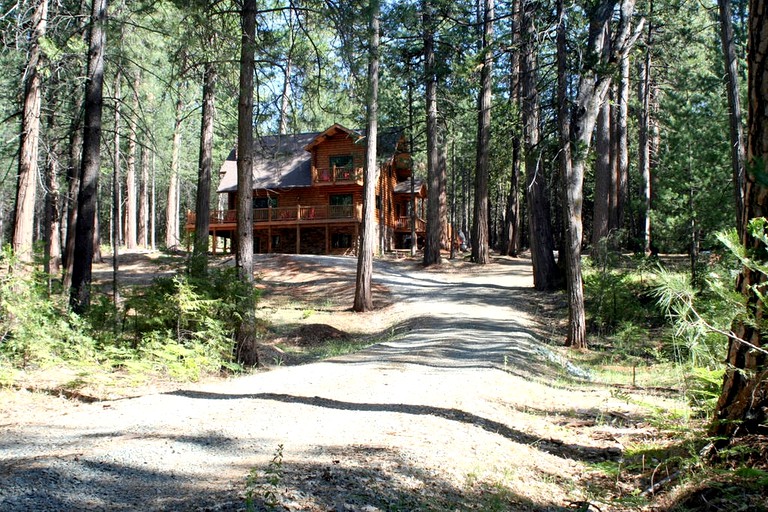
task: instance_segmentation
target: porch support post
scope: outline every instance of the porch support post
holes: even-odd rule
[[[325,253],[326,255],[330,254],[330,244],[329,229],[329,225],[327,222],[325,225]]]
[[[214,228],[212,235],[212,255],[216,255],[217,251],[217,233],[215,229]]]
[[[268,226],[267,248],[267,253],[270,254],[273,252],[272,249],[272,233],[271,226]]]

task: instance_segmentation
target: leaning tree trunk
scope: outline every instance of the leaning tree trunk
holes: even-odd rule
[[[369,45],[368,87],[367,96],[366,162],[364,171],[363,194],[363,212],[362,227],[358,257],[355,294],[353,310],[359,312],[369,311],[373,309],[372,286],[373,260],[375,233],[376,227],[374,222],[375,210],[375,193],[377,169],[378,105],[379,70],[379,12],[380,8],[378,0],[370,0],[369,5],[370,12],[369,29],[370,38]],[[382,212],[387,201],[382,195]],[[379,229],[384,230],[386,225],[381,222]]]
[[[572,140],[571,165],[564,177],[565,187],[565,203],[567,283],[569,310],[569,323],[566,345],[576,348],[586,348],[586,329],[581,261],[583,182],[592,136],[600,105],[604,102],[610,83],[610,63],[616,62],[629,51],[634,39],[629,29],[635,0],[623,0],[615,39],[612,43],[609,55],[605,55],[603,48],[607,43],[607,25],[611,20],[617,0],[605,0],[591,9],[586,62],[590,63],[581,72],[577,96],[571,118],[570,136]]]
[[[440,246],[442,231],[442,220],[440,209],[441,182],[440,177],[440,160],[438,143],[439,131],[437,115],[437,83],[434,44],[434,30],[432,16],[432,6],[428,0],[423,0],[422,4],[424,35],[424,44],[426,88],[426,101],[427,119],[426,123],[427,151],[427,169],[428,191],[426,240],[424,250],[423,264],[426,266],[440,264],[441,260]]]
[[[190,269],[193,275],[202,276],[207,272],[209,235],[212,168],[212,160],[214,129],[214,116],[215,86],[217,74],[214,62],[209,62],[205,64],[204,74],[202,111],[197,188],[196,207],[195,237]]]
[[[13,239],[13,251],[21,261],[31,262],[33,258],[34,224],[37,184],[39,178],[38,157],[40,130],[41,90],[42,79],[39,69],[43,55],[40,41],[45,37],[47,20],[48,0],[39,0],[35,8],[32,20],[32,29],[30,37],[29,56],[24,77],[24,86],[20,140],[20,145]]]
[[[75,313],[83,313],[89,308],[92,276],[92,264],[94,256],[94,244],[97,208],[98,179],[100,167],[100,146],[103,97],[104,56],[106,48],[106,34],[105,27],[107,11],[107,0],[92,0],[92,22],[89,38],[89,57],[86,81],[84,128],[82,166],[78,202],[78,212],[73,259],[72,284],[70,295],[70,303]]]
[[[522,114],[524,129],[526,192],[531,255],[533,267],[535,289],[545,291],[557,289],[560,278],[554,256],[554,243],[546,182],[541,165],[541,155],[539,122],[538,73],[537,46],[535,40],[535,29],[533,23],[533,17],[536,4],[530,0],[526,0],[522,6],[521,23],[523,54],[521,61],[521,76]]]
[[[489,264],[489,194],[490,150],[492,85],[492,71],[493,57],[491,49],[493,34],[494,0],[484,0],[483,13],[483,31],[481,49],[483,56],[483,61],[480,72],[480,92],[478,98],[478,122],[476,160],[474,215],[472,238],[472,259],[476,264]]]
[[[721,42],[725,64],[726,78],[726,88],[728,96],[732,176],[736,203],[737,228],[739,233],[743,232],[744,226],[743,214],[744,202],[744,163],[745,159],[743,137],[742,118],[738,77],[737,55],[735,46],[731,12],[730,0],[718,0]]]
[[[721,395],[716,408],[714,421],[710,429],[709,435],[726,440],[749,434],[768,435],[768,345],[764,340],[766,306],[764,292],[768,279],[768,275],[752,267],[744,266],[737,282],[738,290],[745,296],[750,317],[737,319],[733,326],[733,334],[729,340],[727,366]],[[747,90],[749,102],[746,165],[750,171],[746,177],[744,216],[745,222],[768,217],[768,187],[765,180],[768,174],[768,77],[768,18],[766,0],[751,0],[749,8],[748,67],[748,79]],[[766,257],[765,228],[759,227],[754,236],[745,229],[741,238],[748,251]]]

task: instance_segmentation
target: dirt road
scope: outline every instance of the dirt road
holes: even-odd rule
[[[483,269],[447,264],[443,269],[426,271],[411,263],[379,262],[375,275],[378,290],[389,290],[387,320],[394,323],[386,340],[355,354],[303,366],[281,367],[248,376],[120,400],[83,403],[40,395],[6,405],[0,412],[0,509],[5,511],[130,510],[245,510],[245,497],[252,496],[255,509],[368,511],[389,510],[565,510],[571,502],[591,499],[601,483],[592,470],[593,463],[620,458],[623,437],[637,435],[641,412],[612,395],[608,388],[582,382],[548,359],[551,354],[532,334],[531,276],[528,262],[501,259]],[[264,277],[268,292],[279,280],[308,285],[302,266],[312,266],[318,280],[325,275],[315,259],[282,256],[279,270]],[[326,258],[321,263],[330,275],[353,277],[355,260],[348,258]],[[320,322],[342,314],[338,308],[316,313],[308,322]],[[613,423],[610,413],[617,412],[638,422]],[[344,312],[345,317],[363,323],[375,317]]]

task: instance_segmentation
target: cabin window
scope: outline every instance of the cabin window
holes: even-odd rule
[[[352,235],[345,233],[333,233],[331,242],[333,248],[352,248]]]
[[[277,201],[277,197],[253,197],[253,209],[262,209],[271,207],[276,208],[278,203]]]

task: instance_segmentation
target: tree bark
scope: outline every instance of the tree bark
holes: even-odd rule
[[[629,152],[628,129],[630,78],[630,63],[629,54],[621,56],[619,65],[621,72],[620,79],[617,90],[617,112],[614,130],[616,159],[616,188],[615,192],[616,202],[615,212],[616,218],[611,228],[621,230],[624,226],[625,213],[627,206],[629,194],[628,190],[629,184]]]
[[[96,233],[97,196],[100,155],[101,122],[103,102],[102,94],[103,90],[104,58],[106,47],[106,34],[105,27],[107,11],[107,0],[92,0],[92,21],[89,38],[89,56],[86,80],[85,107],[82,165],[78,202],[78,214],[73,259],[72,284],[70,296],[70,305],[76,313],[84,313],[90,306],[90,287],[92,279],[92,264],[94,256],[94,240]]]
[[[38,159],[40,132],[40,122],[42,78],[39,71],[43,54],[40,44],[46,33],[48,6],[48,0],[39,0],[35,8],[31,22],[31,33],[29,37],[29,56],[24,76],[24,86],[20,140],[20,145],[13,239],[12,245],[15,255],[22,261],[30,263],[33,259],[34,224],[37,184],[39,177]]]
[[[768,348],[764,340],[766,305],[763,298],[768,276],[760,271],[744,266],[737,282],[737,289],[744,295],[750,318],[736,320],[732,328],[733,334],[729,340],[727,363],[722,392],[719,398],[709,435],[724,439],[718,444],[723,444],[732,438],[750,434],[768,434]],[[745,190],[744,221],[768,217],[768,187],[765,180],[768,174],[768,75],[768,11],[765,0],[751,0],[749,8],[749,31],[747,57],[748,71],[747,93],[749,101],[746,163],[749,171],[746,177]],[[748,251],[765,259],[766,245],[758,238],[766,236],[762,228],[754,237],[746,228],[740,236]]]
[[[733,181],[736,209],[737,228],[740,234],[744,229],[743,211],[744,207],[745,170],[744,166],[745,154],[738,74],[738,63],[733,30],[730,0],[718,0],[721,43],[725,63],[726,79],[726,87],[728,98],[732,177]]]
[[[483,9],[483,32],[481,44],[481,51],[483,55],[483,61],[480,72],[480,92],[478,98],[478,122],[475,185],[474,218],[472,238],[472,260],[479,264],[487,264],[489,260],[489,185],[490,163],[491,112],[492,92],[492,71],[493,57],[491,49],[493,34],[494,0],[484,0]]]
[[[426,238],[423,261],[424,266],[437,265],[441,263],[440,245],[443,228],[442,223],[440,198],[441,194],[439,141],[439,129],[437,115],[437,82],[434,47],[434,29],[432,17],[432,6],[428,0],[422,0],[422,20],[424,33],[425,77],[426,81],[427,147],[427,171],[428,193]]]
[[[213,142],[214,132],[215,100],[215,85],[217,78],[217,71],[214,62],[208,62],[205,66],[203,78],[203,89],[202,112],[197,189],[195,235],[194,245],[190,268],[193,275],[202,276],[207,272],[210,214]]]
[[[612,215],[612,198],[615,193],[615,169],[612,163],[612,145],[611,102],[607,96],[599,109],[596,124],[595,144],[596,148],[595,163],[595,180],[594,203],[592,234],[592,257],[598,261],[602,252],[602,246],[612,227],[611,219]]]
[[[539,122],[540,114],[538,87],[538,67],[537,48],[533,18],[537,4],[530,0],[525,0],[522,7],[521,20],[522,53],[521,66],[522,81],[521,85],[522,105],[522,116],[524,127],[526,190],[531,255],[534,275],[534,286],[536,290],[548,291],[557,289],[560,279],[554,256],[554,243],[546,182],[541,165],[541,156]]]
[[[69,154],[67,168],[67,189],[66,202],[67,220],[65,246],[62,265],[64,269],[62,282],[64,290],[69,290],[71,285],[78,207],[78,198],[80,178],[82,143],[83,131],[81,106],[78,101],[75,116],[72,121],[70,128]]]
[[[363,215],[361,236],[358,254],[357,275],[353,310],[359,312],[369,311],[374,308],[371,283],[373,271],[373,256],[376,226],[374,221],[375,209],[375,191],[377,170],[378,98],[379,76],[379,35],[380,27],[379,14],[380,8],[378,0],[369,0],[369,60],[368,73],[366,147],[366,162],[364,172],[363,195]],[[382,189],[382,212],[387,202]],[[379,227],[383,231],[386,226],[382,223]]]

